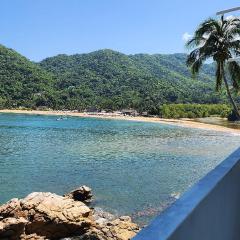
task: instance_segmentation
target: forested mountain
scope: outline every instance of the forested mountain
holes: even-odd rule
[[[30,107],[38,105],[48,105],[52,101],[51,97],[54,91],[53,88],[54,82],[52,74],[48,73],[44,70],[40,68],[37,64],[31,62],[27,59],[19,54],[15,51],[11,49],[6,48],[0,44],[0,108],[8,107],[16,107],[21,106]]]
[[[63,54],[43,60],[39,63],[35,63],[31,62],[13,50],[0,46],[0,107],[27,107],[34,108],[40,106],[45,106],[57,109],[77,109],[82,110],[86,108],[93,107],[101,109],[111,109],[115,110],[123,108],[135,108],[141,111],[146,110],[157,112],[160,106],[165,103],[217,103],[223,101],[219,95],[214,93],[213,65],[206,65],[198,78],[192,79],[191,75],[185,64],[186,54],[181,54],[163,55],[159,54],[151,55],[145,54],[127,55],[111,50],[101,50],[87,54],[77,54],[69,56]]]
[[[184,103],[188,102],[193,103],[216,103],[220,101],[219,97],[214,91],[213,66],[206,66],[199,78],[193,79],[185,63],[186,59],[186,55],[182,54],[162,55],[158,54],[154,55],[143,54],[131,55],[127,55],[110,50],[101,50],[87,54],[78,54],[70,56],[64,55],[60,55],[43,60],[40,64],[41,67],[57,76],[57,88],[62,91],[68,102],[69,98],[72,105],[67,108],[76,108],[81,105],[86,106],[96,106],[100,108],[120,109],[124,107],[131,107],[143,110],[148,110],[157,108],[164,103]]]

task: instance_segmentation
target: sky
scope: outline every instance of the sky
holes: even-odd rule
[[[39,61],[45,58],[59,54],[65,54],[86,53],[101,49],[111,49],[128,54],[143,53],[173,53],[186,52],[184,41],[189,38],[200,22],[211,16],[214,17],[217,11],[240,6],[239,0],[202,0],[198,1],[190,0],[1,0],[0,29],[0,43],[19,52],[31,60],[35,61]],[[240,15],[240,11],[235,13]]]

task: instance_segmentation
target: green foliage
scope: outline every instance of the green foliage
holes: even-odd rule
[[[160,113],[161,117],[166,118],[175,118],[173,119],[182,118],[198,118],[207,117],[215,115],[222,117],[228,117],[231,112],[231,108],[229,105],[223,104],[164,104],[160,109]]]
[[[53,94],[53,78],[52,74],[48,73],[35,64],[30,61],[13,50],[5,48],[6,47],[0,45],[0,108],[4,108],[18,107],[22,106],[29,107],[37,106],[41,104],[52,104],[51,97]]]
[[[143,54],[131,55],[127,55],[110,50],[102,50],[86,54],[78,54],[69,56],[65,55],[60,55],[46,59],[39,63],[33,63],[13,50],[0,45],[0,108],[36,108],[42,106],[55,109],[72,109],[83,110],[87,108],[95,107],[99,109],[118,110],[124,108],[134,108],[140,111],[148,111],[153,114],[158,114],[161,105],[169,103],[218,103],[226,101],[221,94],[213,93],[214,88],[213,65],[205,65],[198,79],[192,79],[188,69],[185,65],[187,56],[183,54],[161,55],[162,54],[151,55]]]
[[[238,107],[233,98],[229,85],[236,91],[240,91],[240,67],[236,61],[229,61],[229,59],[233,59],[239,56],[240,40],[239,42],[240,32],[240,18],[236,17],[232,17],[228,19],[222,16],[220,20],[211,18],[206,20],[198,27],[193,36],[188,42],[187,45],[188,47],[193,49],[188,56],[186,63],[191,69],[193,75],[198,74],[205,61],[209,59],[213,60],[216,64],[215,75],[215,83],[217,92],[221,89],[224,82],[230,102],[231,103],[237,117],[240,121],[240,115]],[[228,82],[226,75],[226,65],[228,68],[228,76],[230,76],[231,82]]]
[[[78,54],[70,56],[64,55],[60,55],[43,60],[40,64],[41,67],[57,76],[57,88],[61,96],[65,95],[65,101],[61,101],[59,107],[73,101],[77,104],[77,100],[81,109],[93,106],[102,109],[110,109],[115,110],[123,108],[134,108],[140,111],[149,111],[153,113],[159,112],[159,106],[165,103],[218,103],[225,100],[219,94],[213,93],[214,88],[213,71],[213,66],[207,64],[204,68],[198,79],[193,80],[185,63],[187,55],[183,54],[161,55],[162,54],[150,55],[146,54],[128,55],[110,50],[101,50],[87,54]]]

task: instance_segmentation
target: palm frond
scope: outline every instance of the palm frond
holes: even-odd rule
[[[236,55],[239,53],[240,49],[240,40],[238,39],[231,41],[228,43],[228,47],[232,49],[231,50],[235,53],[236,51]]]
[[[202,37],[197,37],[199,38],[194,37],[192,38],[188,41],[187,41],[185,46],[190,49],[195,47],[199,45],[204,43],[206,40],[206,38]]]
[[[194,78],[197,74],[198,74],[200,69],[203,64],[203,62],[207,59],[205,58],[209,58],[207,56],[203,54],[204,55],[200,55],[200,48],[193,50],[189,55],[188,55],[186,63],[188,67],[190,67],[191,72]]]
[[[199,58],[199,48],[198,48],[194,50],[188,55],[186,63],[188,67],[191,67],[194,62]]]
[[[223,82],[224,72],[224,66],[228,59],[232,58],[236,56],[240,56],[240,19],[238,18],[225,19],[222,16],[221,20],[218,20],[210,18],[203,22],[195,32],[193,38],[187,42],[186,46],[194,50],[188,55],[187,62],[187,66],[191,68],[192,75],[196,75],[199,71],[204,62],[209,58],[217,62],[217,66],[215,74],[216,76],[216,89],[218,92],[221,88]],[[240,90],[240,66],[235,62],[231,62],[228,67],[232,80],[232,86],[236,89]]]
[[[198,74],[200,69],[203,64],[203,62],[201,58],[198,58],[191,66],[191,71],[194,77],[195,76],[197,75],[195,74]]]
[[[214,31],[219,32],[221,31],[221,24],[216,20],[211,18],[209,19],[208,19],[201,24],[200,25],[196,31],[195,32],[194,37],[199,38],[199,37],[203,37]]]
[[[236,17],[232,18],[228,20],[226,20],[226,23],[223,28],[223,32],[224,38],[225,38],[230,41],[233,41],[240,36],[240,19]]]

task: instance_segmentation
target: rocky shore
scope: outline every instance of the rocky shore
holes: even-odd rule
[[[0,240],[31,240],[64,239],[93,240],[128,240],[135,236],[138,231],[140,230],[138,225],[132,222],[131,218],[128,216],[124,216],[117,218],[108,213],[91,208],[92,193],[90,188],[86,186],[83,186],[63,196],[60,196],[53,193],[45,192],[34,192],[22,199],[15,198],[0,207]]]

